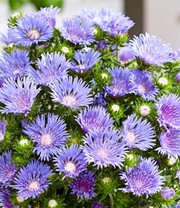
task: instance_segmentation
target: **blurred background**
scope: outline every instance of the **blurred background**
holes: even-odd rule
[[[170,44],[173,49],[180,48],[180,1],[178,0],[128,0],[0,0],[0,19],[1,23],[0,28],[0,33],[6,33],[7,29],[7,20],[9,16],[16,12],[29,13],[35,11],[41,7],[49,6],[51,4],[57,6],[61,8],[61,12],[59,15],[57,23],[64,17],[69,17],[81,10],[83,8],[109,8],[115,11],[119,11],[130,17],[135,23],[135,25],[129,32],[131,37],[138,34],[148,32],[149,34],[158,36],[164,41]]]

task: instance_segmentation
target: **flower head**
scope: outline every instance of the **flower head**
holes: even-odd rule
[[[0,111],[3,113],[11,113],[20,114],[22,113],[26,115],[30,110],[34,102],[36,97],[40,90],[40,88],[37,88],[37,87],[33,81],[33,80],[27,77],[21,78],[23,79],[18,78],[17,81],[15,79],[11,78],[10,78],[7,80],[6,80],[1,89],[0,94],[0,102],[4,104],[6,106]]]
[[[59,149],[64,145],[68,137],[67,136],[67,131],[65,130],[66,126],[64,121],[59,119],[59,117],[53,114],[48,114],[47,117],[43,114],[40,116],[38,116],[34,123],[27,125],[24,126],[23,132],[33,139],[32,140],[36,145],[34,149],[42,160],[49,160],[52,155],[56,154]]]
[[[50,182],[48,179],[52,174],[52,171],[51,171],[49,166],[38,161],[31,161],[31,162],[27,164],[27,166],[21,168],[16,176],[15,180],[14,181],[15,185],[12,185],[13,188],[17,189],[18,193],[18,196],[20,196],[25,200],[31,197],[34,198],[38,197],[39,195],[48,189]]]
[[[84,73],[88,70],[92,68],[98,61],[100,58],[100,53],[97,51],[89,50],[87,51],[76,51],[74,55],[74,60],[75,58],[76,62],[72,62],[70,66],[70,69],[78,73]]]
[[[110,74],[112,77],[112,79],[110,85],[107,85],[105,89],[106,93],[111,96],[114,97],[121,97],[129,93],[133,93],[135,89],[135,87],[132,81],[132,79],[131,72],[129,70],[121,68],[116,67],[111,70],[109,70]]]
[[[76,120],[79,124],[84,132],[89,132],[95,130],[104,130],[109,129],[112,127],[113,121],[110,117],[110,116],[103,107],[98,106],[96,107],[90,107],[81,111],[76,118]]]
[[[123,127],[121,131],[121,134],[123,138],[122,140],[124,141],[129,148],[138,148],[144,151],[145,151],[149,148],[152,148],[155,144],[155,142],[153,138],[154,136],[154,130],[150,123],[145,119],[146,120],[142,120],[142,118],[140,118],[138,119],[135,114],[133,114],[129,116],[128,117],[123,123]]]
[[[24,51],[18,49],[11,52],[11,54],[7,53],[5,53],[3,54],[3,58],[0,59],[1,76],[8,78],[11,77],[23,77],[28,68],[30,68],[30,61],[28,57],[28,53]]]
[[[67,79],[61,80],[59,83],[58,81],[51,84],[50,88],[52,89],[52,93],[51,93],[53,100],[53,102],[58,102],[65,106],[66,106],[69,108],[74,108],[76,109],[82,106],[87,106],[92,103],[93,99],[90,96],[90,94],[91,88],[88,87],[85,82],[82,81],[82,79],[78,79],[76,76],[73,80],[73,78],[69,76]]]
[[[80,44],[87,45],[90,43],[94,41],[94,33],[93,35],[94,28],[90,20],[83,18],[78,17],[80,16],[75,16],[73,17],[68,19],[64,19],[61,24],[59,29],[61,33],[62,36],[67,40],[75,44]]]
[[[39,14],[34,14],[26,16],[25,16],[17,21],[17,27],[11,32],[14,32],[14,38],[13,40],[15,45],[30,46],[33,44],[36,44],[43,41],[48,41],[53,35],[53,28],[50,26],[49,25],[48,21],[44,21],[44,17],[43,16],[39,16]]]
[[[0,142],[4,140],[4,135],[6,130],[7,122],[5,121],[0,121]]]
[[[16,165],[12,163],[11,158],[12,151],[7,151],[9,152],[4,152],[0,157],[0,185],[3,184],[1,185],[7,186],[13,179],[17,170],[16,169]]]
[[[11,202],[10,197],[10,190],[6,189],[4,190],[0,190],[0,206],[4,208],[14,208],[14,207]]]
[[[31,67],[29,71],[28,69],[28,76],[32,78],[36,84],[40,84],[43,85],[48,86],[56,80],[60,80],[66,78],[67,76],[67,70],[69,66],[69,64],[64,55],[60,55],[60,53],[49,53],[45,54],[42,54],[41,59],[37,61],[38,70],[36,70],[32,68]]]
[[[168,155],[168,157],[172,156],[176,157],[180,156],[180,129],[173,129],[171,128],[169,129],[164,132],[160,134],[159,138],[161,147],[157,148],[158,152],[162,153],[160,154],[164,154]]]
[[[136,88],[134,93],[139,95],[146,100],[154,100],[156,95],[158,91],[154,86],[154,84],[152,80],[152,77],[150,72],[146,72],[142,70],[139,70],[135,69],[131,71],[134,76],[134,80],[133,81],[135,85]]]
[[[175,194],[175,192],[173,188],[165,187],[161,190],[161,194],[162,198],[166,199],[164,200],[168,200],[172,198],[173,198],[173,197]]]
[[[173,94],[168,94],[170,95],[165,95],[159,98],[159,99],[156,105],[158,116],[158,120],[161,126],[168,127],[177,128],[175,129],[180,129],[180,99],[177,95]]]
[[[98,201],[94,201],[93,203],[92,201],[91,208],[108,208],[106,207],[102,204],[102,203]]]
[[[158,167],[155,163],[154,161],[149,158],[147,159],[141,158],[141,161],[138,163],[136,168],[132,168],[127,171],[128,172],[123,172],[121,175],[121,179],[125,181],[126,188],[120,188],[120,190],[122,190],[125,192],[132,192],[134,195],[139,196],[144,195],[145,193],[146,197],[147,197],[161,190],[163,183],[163,178],[158,171]]]
[[[169,54],[173,51],[172,50],[167,43],[166,45],[161,39],[160,39],[153,35],[152,36],[147,33],[144,35],[145,34],[140,34],[139,37],[135,36],[133,40],[130,41],[130,45],[134,55],[143,61],[147,64],[158,66],[160,66],[165,63],[168,62],[172,61],[172,56],[171,58]]]
[[[72,188],[72,194],[76,194],[78,199],[85,198],[85,199],[89,199],[96,196],[95,191],[94,193],[96,178],[95,180],[94,174],[90,171],[85,171],[87,172],[82,172],[78,177],[74,179],[72,183],[69,183],[70,188]]]
[[[95,131],[91,132],[85,136],[84,141],[83,151],[85,155],[85,158],[88,163],[93,163],[94,166],[97,166],[98,170],[100,168],[106,167],[111,165],[115,167],[116,166],[120,167],[121,166],[124,159],[125,153],[125,149],[123,144],[119,142],[120,136],[117,131],[110,131],[100,132],[102,131],[94,132]]]
[[[178,178],[180,184],[180,169],[179,169],[176,174],[176,178]]]
[[[176,81],[179,82],[180,82],[180,70],[176,75]]]
[[[129,45],[128,45],[124,47],[120,47],[119,50],[119,58],[120,62],[127,62],[132,60],[135,59],[134,53],[132,51]]]
[[[59,150],[58,154],[59,155],[55,157],[55,165],[60,173],[64,173],[66,177],[67,176],[73,178],[79,175],[82,171],[86,170],[86,162],[84,158],[84,155],[81,150],[77,145],[72,145],[69,147],[64,147]]]

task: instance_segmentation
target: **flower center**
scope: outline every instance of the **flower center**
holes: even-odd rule
[[[14,75],[19,74],[20,70],[19,69],[15,69],[13,72]]]
[[[107,149],[100,149],[100,151],[99,149],[97,153],[99,157],[103,158],[103,159],[108,157],[108,153]]]
[[[52,140],[51,135],[47,134],[43,134],[45,135],[42,135],[41,140],[41,144],[45,146],[50,146],[52,144]]]
[[[146,89],[143,85],[139,84],[138,87],[137,87],[139,92],[143,94],[146,92]]]
[[[134,143],[135,139],[136,139],[135,135],[132,131],[128,131],[127,134],[128,142],[133,143]]]
[[[76,105],[76,98],[74,96],[70,95],[67,95],[63,98],[62,103],[67,106],[72,107]]]
[[[31,40],[37,40],[40,36],[40,32],[37,30],[33,29],[27,32],[27,37]]]
[[[30,183],[28,188],[30,192],[31,191],[36,191],[40,188],[40,184],[36,181],[34,181]]]
[[[66,163],[65,167],[64,165],[65,170],[71,173],[75,172],[76,168],[76,166],[73,162],[70,162]]]
[[[141,180],[136,180],[134,181],[135,183],[136,188],[140,189],[141,187],[142,189],[143,183]]]

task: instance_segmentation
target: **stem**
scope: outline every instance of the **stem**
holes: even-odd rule
[[[111,193],[109,193],[110,203],[110,207],[113,208],[114,208],[114,202],[113,197]]]

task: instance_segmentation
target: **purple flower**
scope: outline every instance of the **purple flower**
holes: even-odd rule
[[[72,108],[77,109],[82,106],[87,106],[92,103],[93,100],[90,94],[91,88],[90,89],[82,79],[78,79],[77,77],[73,78],[69,76],[68,78],[60,81],[61,82],[55,81],[57,82],[52,83],[50,87],[52,91],[51,95],[52,95],[53,102],[58,102],[65,106],[69,107],[67,108]]]
[[[36,70],[32,68],[29,70],[28,71],[28,76],[32,77],[32,78],[36,84],[40,84],[46,86],[48,86],[56,80],[60,80],[66,78],[67,76],[67,70],[69,66],[69,63],[66,59],[64,55],[60,55],[60,53],[53,53],[55,54],[45,53],[47,54],[42,54],[41,59],[37,61],[38,70]]]
[[[4,135],[6,130],[7,122],[5,121],[0,121],[0,142],[4,140]]]
[[[165,199],[165,200],[169,200],[169,199],[173,198],[173,197],[175,194],[175,192],[173,188],[165,187],[161,190],[161,197]]]
[[[113,97],[121,97],[129,93],[133,93],[135,88],[135,87],[132,81],[133,77],[132,78],[130,70],[124,69],[120,67],[116,67],[110,70],[109,69],[110,74],[112,77],[111,83],[110,84],[106,86],[105,90],[107,94]]]
[[[135,59],[134,53],[132,51],[129,45],[122,47],[119,48],[119,58],[120,62],[125,62],[125,63],[134,59]]]
[[[89,50],[87,51],[76,51],[74,55],[74,60],[75,58],[76,62],[72,62],[70,66],[70,69],[78,73],[84,73],[88,70],[90,69],[99,61],[100,57],[100,53],[97,51]]]
[[[149,158],[148,159],[140,158],[142,160],[136,165],[138,166],[134,168],[130,168],[127,172],[123,172],[121,175],[121,179],[125,181],[126,188],[122,188],[118,189],[121,190],[124,192],[132,192],[134,195],[139,196],[143,195],[145,194],[147,198],[150,195],[154,194],[159,191],[161,190],[163,183],[164,178],[162,177],[158,171],[158,167],[155,163],[155,161],[154,161]]]
[[[169,54],[173,61],[175,61],[180,60],[180,49],[178,49],[176,50],[169,53],[171,54]]]
[[[23,77],[28,68],[30,68],[30,62],[28,57],[28,53],[24,51],[18,49],[11,52],[11,54],[7,53],[5,53],[3,54],[3,58],[0,59],[1,76],[4,77],[8,78],[9,77]]]
[[[25,200],[31,197],[34,198],[38,197],[41,193],[43,193],[48,189],[50,182],[48,179],[52,174],[52,171],[51,171],[49,166],[38,161],[30,161],[32,162],[28,163],[26,167],[22,167],[19,171],[14,181],[15,185],[12,185],[12,187],[16,189],[18,192],[18,196],[22,197]]]
[[[179,82],[180,82],[180,70],[176,75],[176,81]]]
[[[87,172],[83,172],[75,179],[74,179],[72,183],[69,183],[70,188],[72,188],[72,194],[76,194],[78,199],[85,198],[85,199],[89,199],[96,196],[96,193],[94,192],[96,179],[95,180],[94,174],[90,171],[85,171]]]
[[[103,205],[102,203],[98,201],[94,201],[93,203],[92,201],[91,208],[108,208],[104,206]]]
[[[6,189],[1,191],[0,189],[0,206],[3,208],[15,208],[12,204],[10,200],[10,190]]]
[[[130,41],[130,45],[134,55],[143,61],[147,64],[158,66],[160,66],[165,63],[167,62],[171,62],[173,58],[168,55],[172,52],[172,50],[167,43],[166,45],[161,39],[160,39],[153,35],[152,36],[147,33],[144,35],[145,34],[140,34],[139,37],[135,36],[133,40]]]
[[[0,186],[2,183],[2,185],[6,186],[13,180],[13,176],[14,177],[17,170],[16,169],[16,165],[12,163],[11,159],[12,151],[7,151],[9,152],[4,152],[0,157]]]
[[[158,120],[161,126],[167,127],[171,127],[176,129],[180,129],[180,99],[177,95],[173,94],[168,94],[170,95],[165,95],[159,98],[159,99],[156,105],[158,116]]]
[[[176,174],[176,178],[178,178],[180,184],[180,169],[179,169]]]
[[[11,78],[10,78],[7,80],[6,80],[1,89],[0,94],[0,102],[4,104],[6,106],[0,111],[3,113],[15,113],[20,114],[22,113],[26,115],[30,110],[34,102],[37,95],[40,91],[40,88],[36,88],[38,87],[34,84],[33,80],[27,77],[25,77],[22,79],[18,78],[17,81],[15,79]]]
[[[94,96],[93,103],[94,104],[98,106],[100,106],[106,108],[107,104],[106,102],[104,93],[98,93],[96,94],[98,95]]]
[[[140,118],[138,119],[135,114],[133,114],[129,116],[128,117],[123,123],[123,127],[121,131],[121,134],[123,138],[122,140],[124,141],[129,148],[138,148],[141,150],[145,151],[150,148],[152,148],[155,144],[155,140],[152,138],[155,136],[153,127],[151,125],[146,119],[142,120],[142,118]]]
[[[139,95],[146,100],[154,100],[156,95],[158,91],[154,86],[154,84],[152,80],[152,77],[150,72],[146,72],[142,70],[135,69],[131,71],[134,76],[134,82],[136,87],[135,94],[137,94]]]
[[[57,14],[61,11],[60,10],[58,7],[53,8],[52,4],[50,7],[42,8],[40,10],[37,14],[39,14],[39,16],[44,18],[49,24],[50,26],[54,28],[56,24],[56,18]]]
[[[68,138],[67,135],[66,126],[64,121],[60,120],[58,116],[52,114],[48,114],[47,117],[44,115],[38,116],[36,120],[32,124],[28,125],[28,124],[24,126],[23,132],[33,139],[32,140],[36,145],[34,148],[34,152],[36,151],[39,156],[41,160],[48,160],[48,162],[52,155],[56,154],[59,149],[64,145]]]
[[[113,121],[110,117],[110,116],[103,107],[98,106],[96,107],[90,107],[81,111],[80,112],[76,118],[76,120],[79,124],[84,132],[89,132],[95,130],[106,130],[111,128],[113,123]]]
[[[85,136],[84,141],[83,151],[85,155],[85,158],[88,163],[93,163],[94,166],[97,166],[98,170],[100,168],[106,167],[111,165],[115,167],[116,166],[120,167],[121,166],[124,159],[125,153],[125,149],[124,144],[123,144],[119,142],[120,136],[117,131],[99,131],[97,132],[93,131],[91,132]]]
[[[62,36],[67,40],[75,44],[80,44],[87,45],[92,42],[94,41],[94,28],[92,24],[88,19],[82,18],[81,18],[77,15],[73,17],[68,19],[64,19],[61,24],[60,29],[59,27]]]
[[[66,176],[73,178],[79,175],[82,171],[86,170],[86,162],[84,158],[84,155],[81,150],[77,145],[72,145],[69,147],[64,147],[58,152],[58,156],[54,158],[56,159],[54,161],[57,169],[60,173],[64,173],[66,178]]]
[[[40,17],[38,13],[36,14],[29,15],[27,16],[22,17],[24,18],[19,19],[17,23],[17,27],[12,31],[14,34],[14,38],[13,40],[15,45],[21,45],[27,47],[32,45],[33,44],[38,44],[38,43],[43,41],[44,42],[48,41],[53,35],[53,29],[49,24],[48,22],[44,21],[44,16]]]
[[[172,156],[176,157],[180,156],[180,129],[173,129],[171,128],[167,130],[160,134],[159,138],[161,147],[157,148],[158,152],[162,153],[160,154],[164,154],[168,155],[168,157]]]

